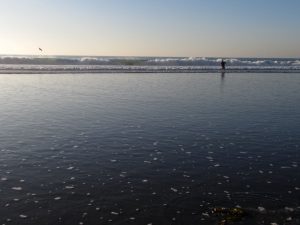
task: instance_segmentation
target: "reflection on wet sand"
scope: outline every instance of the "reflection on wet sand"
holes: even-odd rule
[[[53,224],[73,225],[78,224],[151,224],[155,225],[224,224],[236,223],[246,225],[275,223],[293,225],[300,224],[299,201],[300,197],[299,168],[300,112],[299,89],[300,77],[296,75],[267,74],[264,78],[260,75],[230,74],[221,73],[216,76],[209,74],[127,74],[37,75],[9,75],[0,77],[0,102],[1,106],[0,149],[0,224]],[[226,94],[220,93],[219,82],[223,88],[226,80]],[[276,88],[280,80],[282,88],[279,96]]]

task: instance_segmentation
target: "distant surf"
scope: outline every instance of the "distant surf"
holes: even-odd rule
[[[66,56],[30,56],[2,55],[0,58],[0,73],[148,73],[190,73],[213,72],[221,72],[220,65],[222,58],[200,57],[110,57]],[[287,73],[300,72],[300,58],[223,58],[227,64],[226,72],[285,72]]]

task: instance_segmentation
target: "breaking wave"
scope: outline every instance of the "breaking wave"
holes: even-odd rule
[[[12,71],[16,70],[39,71],[92,71],[107,72],[111,71],[124,72],[177,72],[175,71],[193,72],[210,71],[219,70],[222,58],[198,57],[116,57],[91,57],[87,56],[83,57],[77,56],[18,56],[6,55],[4,56],[0,56],[0,71]],[[237,70],[256,71],[284,71],[291,72],[300,70],[300,59],[296,58],[224,58],[227,64],[227,69],[233,71]]]

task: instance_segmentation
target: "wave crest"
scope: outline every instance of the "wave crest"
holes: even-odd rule
[[[158,71],[167,69],[172,71],[176,70],[187,71],[216,70],[220,68],[220,63],[223,58],[198,57],[100,57],[86,56],[82,57],[76,56],[0,56],[0,70],[14,70],[29,69],[38,70],[42,68],[49,71],[57,69],[62,70],[91,70],[95,69],[116,70],[124,70],[128,71],[135,70],[140,70],[155,71],[158,67]],[[227,68],[237,70],[300,70],[300,59],[290,58],[224,58],[227,63]]]

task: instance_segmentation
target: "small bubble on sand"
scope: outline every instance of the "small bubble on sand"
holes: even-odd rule
[[[267,211],[266,210],[264,207],[260,206],[257,208],[259,212],[263,213]]]
[[[22,190],[22,187],[12,187],[11,189],[13,190],[20,191]]]
[[[170,190],[176,193],[179,191],[175,188],[171,187]]]
[[[75,187],[73,186],[65,186],[65,189],[73,189]]]

